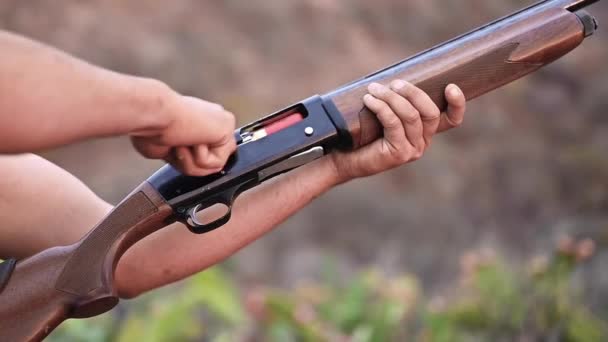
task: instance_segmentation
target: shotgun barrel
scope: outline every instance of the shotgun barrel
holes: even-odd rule
[[[379,124],[373,115],[365,108],[361,99],[365,93],[367,85],[372,82],[387,83],[396,78],[408,80],[427,92],[442,111],[447,106],[442,92],[449,83],[454,83],[460,86],[468,101],[518,79],[563,56],[575,48],[597,28],[597,22],[593,17],[580,9],[600,0],[581,0],[577,1],[557,0],[546,0],[476,29],[347,85],[325,95],[334,103],[347,125],[346,130],[352,135],[354,147],[365,145],[378,137],[381,131]]]

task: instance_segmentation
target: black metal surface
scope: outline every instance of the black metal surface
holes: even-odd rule
[[[337,129],[339,137],[340,144],[335,147],[344,150],[349,150],[353,148],[353,144],[352,137],[349,131],[348,126],[341,112],[337,108],[331,98],[327,97],[323,97],[323,106],[334,125]]]
[[[215,196],[205,198],[196,205],[190,208],[185,214],[186,223],[191,231],[197,234],[206,233],[222,226],[230,220],[232,212],[232,208],[234,201],[239,194],[249,188],[256,185],[258,182],[250,184],[248,183],[238,185],[228,189]],[[221,217],[209,223],[199,223],[196,216],[198,212],[202,211],[216,204],[222,204],[227,206],[227,212]]]
[[[253,129],[282,116],[286,113],[301,112],[304,116],[302,121],[261,139],[249,142],[240,142],[235,153],[231,158],[222,172],[204,177],[194,177],[185,175],[169,165],[163,167],[148,179],[149,183],[154,186],[175,211],[179,220],[185,223],[195,232],[205,232],[209,228],[197,227],[189,220],[189,209],[201,203],[201,210],[218,203],[224,204],[230,207],[234,199],[242,192],[258,184],[257,173],[258,171],[308,149],[318,146],[322,146],[328,151],[339,146],[344,146],[345,140],[350,139],[350,135],[345,135],[343,126],[339,130],[333,122],[324,106],[323,99],[319,96],[314,96],[302,102],[266,117],[240,129],[239,133]],[[310,137],[303,133],[306,127],[312,127],[314,132]],[[221,220],[227,220],[224,216]]]
[[[1,293],[8,282],[13,271],[16,265],[17,261],[16,259],[8,259],[1,263],[0,264],[0,293]]]
[[[585,10],[581,10],[576,12],[575,13],[583,25],[584,29],[584,33],[585,37],[589,37],[590,36],[597,30],[598,26],[596,19],[592,16],[586,11]]]
[[[575,1],[570,1],[569,0],[570,4],[564,8],[568,9],[570,11],[574,12],[586,7],[599,1],[600,0],[577,0]]]

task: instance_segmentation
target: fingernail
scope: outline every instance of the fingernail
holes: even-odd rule
[[[364,94],[363,100],[366,101],[371,101],[373,98],[374,97],[370,94],[366,94],[365,96]]]
[[[383,90],[383,86],[380,84],[376,83],[372,83],[368,86],[368,90],[373,93],[379,93]]]
[[[400,90],[406,86],[406,82],[405,82],[402,80],[396,80],[391,83],[391,88],[394,90]]]
[[[458,87],[452,84],[448,86],[450,87],[449,88],[448,91],[450,96],[456,97],[461,95],[461,92]]]

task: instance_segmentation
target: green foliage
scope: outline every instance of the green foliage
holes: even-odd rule
[[[291,340],[304,341],[330,340],[342,337],[351,337],[355,341],[387,341],[403,335],[407,316],[411,314],[418,295],[417,281],[410,277],[403,277],[395,279],[387,279],[374,272],[367,272],[350,283],[342,286],[313,285],[303,286],[290,293],[277,290],[268,290],[264,292],[264,313],[256,318],[262,323],[268,333],[264,339],[279,341]]]
[[[530,271],[512,271],[504,263],[495,261],[489,264],[479,266],[464,291],[453,303],[439,310],[428,312],[425,318],[427,324],[426,333],[431,341],[450,341],[462,339],[478,341],[548,340],[571,341],[601,341],[608,337],[606,323],[589,311],[585,305],[583,298],[572,283],[572,274],[579,265],[574,256],[558,253],[551,262],[540,270]]]
[[[125,319],[119,320],[108,314],[88,320],[72,320],[61,326],[48,340],[53,341],[117,341],[121,342],[140,341],[162,342],[167,341],[183,341],[199,339],[204,336],[214,336],[218,342],[227,337],[226,333],[244,322],[245,318],[236,288],[219,267],[197,274],[177,288],[166,288],[144,296],[131,304]]]
[[[113,329],[115,325],[114,318],[111,314],[106,314],[99,316],[84,320],[77,320],[75,319],[69,320],[60,326],[60,328],[47,339],[52,342],[54,341],[93,342],[98,342],[111,341],[115,339],[113,332]]]
[[[573,274],[592,253],[589,244],[566,241],[551,258],[536,258],[524,267],[514,267],[487,253],[470,253],[464,257],[460,284],[446,294],[428,299],[422,295],[418,281],[411,276],[387,277],[374,270],[365,272],[347,282],[341,282],[334,278],[336,273],[328,270],[326,282],[302,285],[292,290],[261,288],[248,289],[241,294],[222,268],[214,268],[198,274],[177,287],[166,288],[132,302],[123,315],[105,315],[87,320],[73,320],[64,325],[51,337],[50,341],[180,341],[203,340],[220,342],[251,339],[269,341],[348,341],[364,342],[413,340],[424,341],[478,341],[553,340],[577,342],[602,341],[608,337],[606,322],[588,309],[580,290],[573,281]]]

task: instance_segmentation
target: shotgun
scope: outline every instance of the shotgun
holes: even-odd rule
[[[41,340],[66,319],[91,317],[111,310],[119,300],[113,281],[114,270],[123,253],[135,243],[152,233],[176,221],[182,222],[194,233],[205,233],[222,226],[230,219],[232,204],[239,194],[273,177],[308,163],[336,149],[356,149],[380,137],[382,127],[362,102],[368,83],[375,82],[386,84],[395,79],[405,79],[423,89],[443,111],[447,108],[443,91],[449,83],[459,84],[468,101],[522,77],[559,58],[575,48],[598,28],[595,19],[581,9],[600,0],[545,0],[343,86],[321,96],[316,95],[236,130],[237,149],[221,172],[203,177],[191,177],[182,174],[167,164],[140,185],[80,241],[72,245],[52,248],[20,261],[10,260],[0,264],[0,341]],[[196,214],[217,204],[225,205],[226,215],[209,223],[200,221]]]

